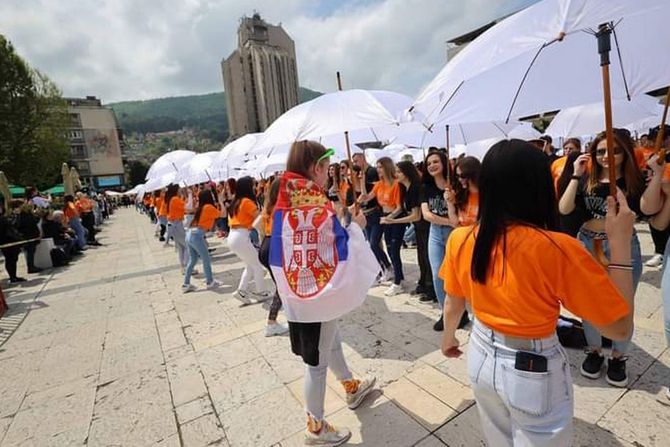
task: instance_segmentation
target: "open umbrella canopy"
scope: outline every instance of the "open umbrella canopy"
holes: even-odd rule
[[[654,110],[653,115],[641,119],[627,124],[623,126],[625,128],[634,133],[636,132],[641,135],[649,132],[653,128],[660,125],[663,118],[663,114],[664,106],[659,103]],[[665,124],[670,124],[670,115],[667,115]]]
[[[174,150],[159,157],[150,167],[145,177],[147,180],[160,177],[173,172],[178,172],[180,168],[184,166],[188,161],[196,155],[196,152],[185,150]]]
[[[449,125],[449,146],[464,145],[477,141],[493,138],[501,139],[514,138],[529,139],[539,137],[540,133],[534,130],[530,123],[512,122],[508,123],[500,122],[466,123]],[[403,123],[392,142],[404,144],[410,147],[426,148],[431,146],[438,147],[446,147],[446,126],[434,126],[430,129],[419,123]]]
[[[600,24],[611,23],[615,31],[612,46],[610,71],[613,99],[626,99],[666,86],[670,79],[670,58],[653,56],[667,54],[670,44],[670,28],[666,22],[670,14],[670,2],[663,0],[543,0],[504,20],[481,35],[450,61],[420,95],[411,110],[414,118],[430,124],[507,120],[603,100],[602,78],[596,39],[593,34]]]
[[[250,157],[250,153],[254,147],[258,139],[263,134],[259,133],[247,134],[228,144],[222,148],[214,158],[211,167],[211,172],[216,180],[222,180],[235,176],[234,174]]]
[[[263,134],[255,146],[259,149],[288,144],[297,141],[308,139],[316,140],[320,137],[359,130],[399,124],[403,112],[411,105],[412,101],[411,97],[388,91],[371,91],[354,89],[325,94],[307,102],[298,105],[289,110],[279,117],[273,123]]]
[[[555,116],[545,133],[555,138],[598,134],[605,129],[605,123],[604,106],[602,102],[563,109]],[[647,95],[642,95],[631,100],[616,100],[612,102],[613,114],[613,126],[618,127],[624,127],[629,124],[656,115],[658,101]],[[656,126],[661,121],[659,116]]]
[[[188,186],[210,181],[214,178],[212,168],[215,157],[220,153],[216,151],[211,152],[201,153],[197,154],[186,163],[180,170],[180,178],[183,183]]]

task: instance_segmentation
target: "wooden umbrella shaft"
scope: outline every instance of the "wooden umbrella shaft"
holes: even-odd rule
[[[665,125],[668,113],[668,109],[670,104],[670,85],[667,90],[665,100],[664,109],[661,122],[655,143],[655,151],[659,156],[657,162],[660,166],[663,164],[666,154],[667,149],[664,147],[663,143],[665,139]]]
[[[605,121],[607,148],[608,173],[609,177],[609,192],[611,196],[616,197],[616,173],[614,143],[614,133],[612,119],[612,112],[611,93],[609,69],[609,65],[604,65],[602,68],[605,117]]]
[[[351,184],[352,192],[354,196],[354,208],[355,214],[358,214],[359,208],[358,202],[355,199],[356,181],[356,177],[355,173],[353,169],[353,160],[351,152],[349,137],[348,131],[345,131],[344,134],[347,157],[352,168],[348,170]],[[338,91],[342,91],[342,85],[340,71],[336,72]],[[344,207],[346,210],[346,200],[344,203]]]

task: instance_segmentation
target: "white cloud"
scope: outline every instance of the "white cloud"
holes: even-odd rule
[[[335,87],[335,71],[342,72],[345,87],[388,89],[414,95],[436,74],[445,62],[446,40],[535,0],[350,0],[335,6],[330,2],[311,0],[259,0],[253,1],[197,0],[3,0],[0,4],[0,32],[10,39],[20,53],[30,64],[48,74],[68,96],[98,95],[106,102],[217,91],[223,88],[220,71],[220,59],[227,57],[237,44],[236,30],[241,16],[258,11],[271,23],[281,23],[296,42],[300,83],[304,86],[323,91],[333,91]]]

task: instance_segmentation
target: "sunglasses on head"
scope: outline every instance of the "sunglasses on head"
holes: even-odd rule
[[[607,153],[607,149],[601,148],[600,149],[596,149],[595,154],[596,152],[596,156],[601,157],[606,155]],[[617,155],[621,155],[625,152],[619,147],[615,147],[614,150],[614,154]]]

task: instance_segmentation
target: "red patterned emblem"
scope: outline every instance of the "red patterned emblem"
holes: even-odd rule
[[[334,273],[338,262],[333,231],[333,214],[328,208],[316,206],[295,208],[286,213],[284,217],[282,233],[284,257],[283,268],[289,287],[299,298],[309,298],[320,292],[331,279]]]

